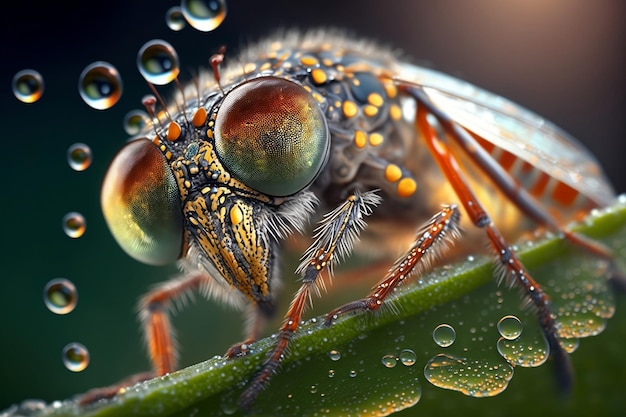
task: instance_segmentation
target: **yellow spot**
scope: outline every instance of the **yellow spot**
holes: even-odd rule
[[[416,181],[411,178],[405,177],[400,180],[397,186],[397,192],[400,197],[408,197],[414,194],[416,190],[417,186]]]
[[[256,64],[254,63],[246,63],[244,67],[244,73],[248,73],[246,74],[253,72],[256,68]]]
[[[164,144],[161,144],[160,147],[159,147],[162,152],[165,152],[167,148]]]
[[[366,135],[363,131],[357,130],[354,135],[354,145],[358,148],[360,149],[365,147],[367,143],[367,139]]]
[[[372,105],[378,107],[382,106],[384,102],[384,101],[381,95],[377,93],[370,93],[367,98],[368,102]]]
[[[324,58],[322,62],[324,65],[329,67],[333,65],[333,61],[331,59],[327,58]]]
[[[271,63],[269,62],[267,62],[263,64],[259,67],[260,72],[261,71],[265,71],[271,68]]]
[[[372,105],[369,104],[364,107],[364,114],[369,117],[371,117],[375,116],[378,112],[378,108]]]
[[[202,194],[206,194],[209,193],[211,188],[207,186],[207,187],[202,188],[201,192]]]
[[[402,112],[401,108],[397,105],[393,104],[395,105],[390,106],[390,111],[389,109],[391,119],[393,120],[400,120],[402,117]]]
[[[239,206],[235,205],[231,208],[230,213],[230,219],[232,224],[235,225],[240,224],[243,220],[243,213]]]
[[[209,139],[213,139],[213,130],[209,129],[208,131],[207,129],[207,136]]]
[[[161,143],[159,136],[157,136],[159,135],[155,136],[153,140],[152,140],[154,144],[158,146],[162,146]]]
[[[318,60],[314,57],[312,56],[303,56],[300,60],[301,64],[305,66],[314,66],[318,64]]]
[[[168,127],[167,138],[168,140],[173,141],[177,140],[180,136],[181,132],[181,128],[179,124],[175,122],[171,122]]]
[[[189,180],[185,180],[184,182],[184,186],[187,188],[190,188],[191,186],[191,182]]]
[[[324,97],[318,93],[314,92],[312,95],[315,100],[320,103],[324,102]]]
[[[384,86],[387,96],[392,99],[396,97],[397,93],[397,88],[395,85],[392,81],[388,81],[384,83]]]
[[[168,150],[165,154],[166,159],[169,160],[172,158],[172,153],[169,151]]]
[[[310,93],[312,90],[310,86],[306,85],[303,86],[303,87],[306,91]]]
[[[377,146],[381,144],[384,140],[383,136],[379,133],[375,132],[371,134],[370,133],[369,140],[370,145],[375,146]]]
[[[394,164],[388,164],[385,170],[385,179],[390,182],[395,182],[399,180],[402,176],[402,172],[399,166],[398,166]]]
[[[199,172],[199,168],[198,167],[194,165],[195,166],[190,166],[189,170],[190,174],[194,175],[198,173]]]
[[[350,118],[354,117],[357,113],[358,112],[358,108],[356,104],[351,101],[347,100],[343,102],[342,109],[343,113],[345,117]]]
[[[326,82],[327,80],[327,75],[325,71],[321,69],[317,68],[311,71],[311,76],[315,84],[322,84]]]
[[[207,110],[203,107],[199,107],[196,111],[192,119],[192,123],[195,127],[199,127],[203,126],[206,121],[207,117]]]

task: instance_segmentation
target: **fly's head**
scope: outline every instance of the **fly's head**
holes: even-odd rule
[[[181,258],[189,258],[193,265],[239,289],[247,297],[257,302],[269,301],[276,242],[292,230],[303,228],[315,203],[315,197],[307,189],[325,166],[330,146],[330,136],[324,114],[309,92],[296,82],[272,76],[265,76],[239,82],[223,94],[217,91],[207,94],[199,101],[187,101],[180,111],[154,130],[154,139],[136,139],[127,143],[114,158],[105,176],[101,193],[101,203],[105,219],[115,239],[128,254],[142,262],[150,264],[166,264]]]

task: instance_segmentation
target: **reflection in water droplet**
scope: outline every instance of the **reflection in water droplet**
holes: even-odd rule
[[[43,78],[39,72],[31,69],[24,69],[15,74],[12,81],[12,89],[14,94],[17,99],[25,103],[33,103],[39,100],[43,93],[44,89],[44,83]]]
[[[89,65],[84,69],[79,78],[78,88],[80,95],[87,105],[95,109],[100,110],[108,109],[117,103],[121,96],[123,89],[121,76],[115,67],[109,63],[102,61],[98,61]]]
[[[313,394],[317,393],[317,386],[315,385],[311,385],[309,391]]]
[[[64,278],[57,278],[48,282],[44,288],[43,296],[46,307],[52,312],[58,314],[67,314],[74,310],[77,303],[78,297],[76,288],[72,282]]]
[[[150,122],[149,115],[145,111],[141,110],[130,110],[125,116],[123,123],[124,129],[126,133],[133,136],[139,134]]]
[[[180,6],[174,6],[167,9],[165,20],[168,28],[174,31],[179,31],[186,27],[186,21],[184,17]]]
[[[549,355],[549,347],[544,337],[536,337],[531,341],[526,340],[522,337],[515,340],[509,340],[503,337],[500,338],[497,343],[497,350],[509,363],[525,367],[536,367],[545,363]]]
[[[388,368],[392,368],[396,366],[398,358],[393,355],[386,354],[388,355],[384,355],[381,359],[382,364],[386,367]]]
[[[474,397],[485,397],[494,396],[505,390],[513,375],[513,367],[506,363],[491,363],[486,360],[473,360],[440,354],[429,360],[424,370],[424,374],[427,380],[437,387],[458,391],[466,395]]]
[[[138,53],[137,60],[137,66],[139,71],[146,81],[152,84],[159,85],[165,85],[175,80],[179,73],[180,69],[178,56],[176,51],[171,44],[163,40],[156,39],[147,42],[143,45]]]
[[[434,329],[433,334],[433,339],[438,346],[443,347],[448,347],[452,345],[456,339],[456,333],[455,329],[451,326],[447,324],[441,324]]]
[[[181,0],[181,6],[182,12],[184,17],[191,26],[200,31],[207,32],[214,30],[223,22],[226,16],[227,9],[225,0]]]
[[[332,369],[328,371],[328,376],[329,378],[333,378],[335,375],[335,370],[332,370]]]
[[[92,160],[92,154],[91,150],[89,146],[83,143],[75,143],[68,148],[67,155],[67,159],[68,163],[73,170],[78,171],[83,171],[87,169],[91,164]]]
[[[330,351],[329,350],[329,355],[330,359],[334,361],[339,361],[337,360],[341,359],[341,353],[338,351],[334,349]]]
[[[402,364],[406,366],[411,366],[415,364],[416,360],[416,355],[414,351],[409,349],[406,349],[399,353],[399,359]]]
[[[63,348],[63,362],[67,369],[74,372],[80,372],[84,370],[88,366],[89,362],[89,353],[86,347],[79,343],[70,343]]]
[[[352,370],[349,372],[349,376],[352,378],[356,377],[357,375],[357,374],[356,370]]]
[[[66,235],[72,238],[77,238],[82,237],[86,229],[86,222],[84,217],[80,213],[76,212],[68,212],[63,218],[62,224],[64,232],[66,233]]]
[[[512,315],[508,315],[501,318],[497,324],[498,331],[502,337],[508,340],[514,340],[518,338],[522,333],[523,327],[522,323],[518,317]]]

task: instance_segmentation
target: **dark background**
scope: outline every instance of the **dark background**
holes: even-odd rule
[[[618,193],[626,191],[624,163],[626,148],[626,3],[619,0],[576,2],[567,0],[391,1],[317,1],[309,2],[287,1],[231,1],[225,23],[215,31],[207,34],[188,28],[180,32],[169,31],[164,22],[165,11],[177,2],[120,1],[84,2],[70,6],[54,2],[13,2],[3,7],[0,23],[2,54],[0,68],[0,112],[2,131],[4,184],[0,208],[4,217],[0,317],[0,410],[25,398],[60,399],[148,368],[134,313],[135,300],[152,284],[168,277],[175,269],[143,266],[124,255],[114,242],[104,224],[99,207],[99,184],[109,161],[126,139],[121,122],[127,111],[140,107],[140,98],[149,91],[135,68],[136,53],[143,43],[157,37],[174,44],[182,63],[181,80],[190,80],[192,71],[208,63],[208,58],[224,43],[233,54],[240,46],[282,27],[336,26],[398,48],[419,62],[456,76],[511,99],[555,122],[580,140],[599,158]],[[213,303],[201,302],[176,317],[185,366],[220,353],[241,337],[239,316]],[[83,68],[95,60],[107,60],[120,70],[125,85],[121,101],[109,111],[96,111],[83,104],[77,92],[78,77]],[[57,316],[45,309],[41,294],[46,281],[58,277],[70,278],[80,290],[77,310],[66,316]],[[13,74],[26,67],[38,70],[45,79],[45,92],[39,102],[27,105],[15,100],[10,87]],[[91,364],[83,373],[73,374],[62,367],[61,347],[74,340],[85,344],[91,352]],[[86,172],[76,173],[66,164],[66,149],[75,142],[86,142],[93,150],[94,162]],[[61,219],[69,211],[79,211],[87,218],[87,233],[75,241],[62,234]]]

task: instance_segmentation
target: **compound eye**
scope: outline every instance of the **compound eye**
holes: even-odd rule
[[[144,263],[155,265],[162,265],[175,261],[181,255],[183,239],[183,226],[180,196],[175,178],[165,158],[154,144],[147,139],[139,139],[128,143],[117,154],[106,172],[101,191],[101,205],[105,219],[116,241],[130,256]]]
[[[290,81],[275,77],[261,77],[244,83],[236,88],[226,96],[218,112],[214,132],[216,151],[225,168],[235,177],[251,188],[271,196],[286,196],[291,195],[303,189],[317,177],[327,158],[330,144],[330,137],[325,117],[314,98],[302,86]]]

